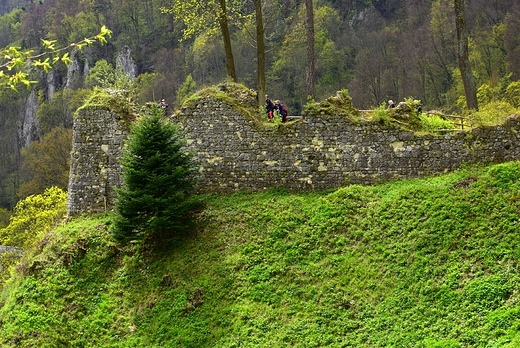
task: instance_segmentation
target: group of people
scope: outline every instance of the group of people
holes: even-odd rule
[[[266,114],[271,121],[275,116],[280,117],[283,123],[287,122],[288,118],[288,111],[284,104],[280,103],[280,100],[275,100],[274,104],[270,99],[266,93],[265,97],[266,107]],[[157,107],[162,109],[165,115],[167,114],[168,105],[163,98],[157,105]]]
[[[273,103],[267,94],[265,96],[266,108],[266,112],[267,116],[271,121],[275,115],[276,116],[281,117],[282,122],[287,122],[288,118],[287,119],[288,113],[287,108],[278,100],[277,100]]]
[[[388,108],[395,108],[396,106],[395,102],[393,100],[389,100],[388,103]],[[406,102],[402,101],[397,105],[397,107],[404,108],[406,107]]]
[[[409,111],[411,106],[416,111],[419,113],[422,113],[422,105],[420,101],[421,100],[413,100],[413,104],[412,102],[411,105],[407,105],[407,103],[403,101],[399,102],[397,106],[393,100],[389,100],[388,103],[388,109],[396,108],[403,110],[407,110]]]

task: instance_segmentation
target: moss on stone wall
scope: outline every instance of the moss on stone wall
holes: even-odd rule
[[[93,93],[87,101],[77,112],[85,108],[94,107],[108,110],[119,115],[126,124],[128,128],[132,122],[134,122],[138,114],[139,109],[136,103],[131,98],[129,91],[123,90],[117,90],[96,88]]]
[[[237,111],[247,119],[253,122],[253,123],[257,129],[264,127],[262,123],[264,114],[260,109],[259,103],[257,97],[257,92],[241,84],[229,82],[225,82],[218,85],[204,88],[200,90],[185,100],[182,106],[183,109],[190,108],[197,108],[197,105],[209,101],[213,102],[218,101]]]
[[[349,119],[354,120],[359,119],[361,115],[358,109],[354,108],[350,97],[347,89],[342,90],[337,92],[335,96],[332,96],[320,102],[316,102],[312,99],[309,99],[307,103],[304,106],[304,115],[346,115]]]

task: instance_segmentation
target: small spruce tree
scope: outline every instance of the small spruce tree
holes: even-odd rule
[[[181,129],[163,116],[163,112],[158,108],[153,108],[150,113],[144,116],[132,125],[132,131],[121,163],[123,167],[123,188],[117,190],[116,212],[111,229],[112,236],[119,242],[126,242],[142,239],[151,234],[170,236],[186,227],[186,215],[201,203],[192,193],[195,186],[195,175],[196,168],[192,160],[193,155],[182,150],[185,143]]]

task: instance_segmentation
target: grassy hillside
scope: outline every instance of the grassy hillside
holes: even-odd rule
[[[396,182],[372,187],[350,186],[332,192],[295,194],[279,191],[208,197],[206,209],[200,214],[195,232],[168,243],[155,240],[144,246],[119,247],[108,237],[109,216],[81,218],[59,226],[43,240],[19,269],[16,276],[3,293],[0,314],[0,346],[5,347],[465,347],[520,347],[520,161],[486,167],[469,168],[435,178]]]

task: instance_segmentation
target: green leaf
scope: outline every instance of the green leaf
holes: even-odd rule
[[[55,44],[56,42],[56,40],[48,40],[42,39],[42,43],[45,48],[45,49],[53,51],[56,50]]]

